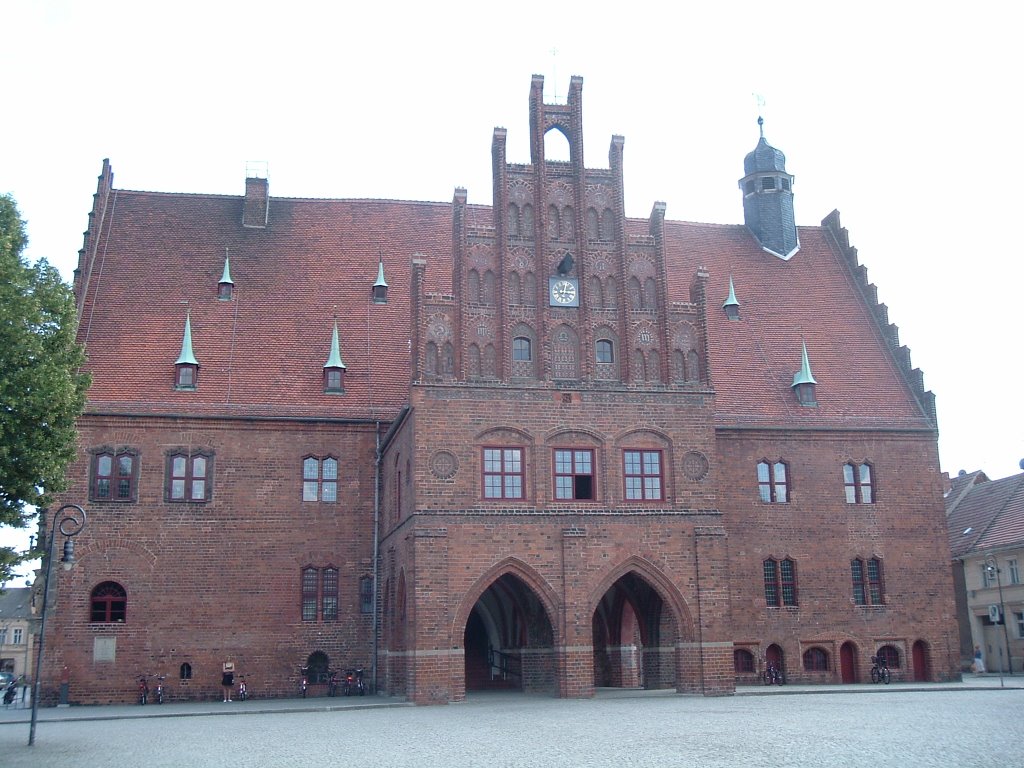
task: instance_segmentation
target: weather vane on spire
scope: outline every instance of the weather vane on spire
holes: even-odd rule
[[[557,101],[558,97],[557,90],[557,72],[556,59],[558,52],[557,48],[553,47],[550,51],[552,58],[552,76],[553,96],[553,100]]]
[[[763,123],[764,125],[765,99],[761,94],[755,92],[751,94],[755,99],[758,115],[758,122],[760,133],[760,138],[764,139]]]

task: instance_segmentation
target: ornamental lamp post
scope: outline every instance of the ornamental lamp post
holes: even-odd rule
[[[995,555],[991,554],[986,557],[985,564],[985,568],[990,577],[994,575],[997,583],[1000,615],[1003,624],[1005,645],[1010,674],[1012,674],[1012,658],[1010,655],[1010,648],[1003,595],[1000,576],[1001,570],[998,566]],[[1003,679],[1003,665],[1001,659],[1000,664],[1000,678],[1001,688],[1004,684]]]
[[[85,527],[87,518],[85,509],[75,504],[66,504],[57,510],[53,518],[53,524],[49,531],[49,539],[46,545],[45,560],[43,567],[44,581],[40,621],[39,641],[35,663],[35,675],[33,686],[30,728],[28,746],[33,746],[37,719],[37,711],[41,685],[41,673],[44,647],[48,596],[54,544],[58,532],[64,536],[63,553],[61,563],[64,570],[70,570],[75,561],[73,537],[79,534]],[[44,520],[47,513],[45,509],[39,513]]]

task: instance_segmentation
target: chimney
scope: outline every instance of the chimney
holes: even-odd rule
[[[268,222],[269,206],[269,189],[266,163],[251,162],[247,164],[246,175],[245,193],[242,223],[245,228],[265,228]]]

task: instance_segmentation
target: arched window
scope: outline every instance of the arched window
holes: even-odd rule
[[[805,651],[803,655],[803,667],[805,671],[814,672],[825,672],[829,671],[829,655],[825,650],[819,647],[812,647]]]
[[[870,558],[866,562],[860,558],[855,558],[851,563],[851,572],[854,601],[856,605],[880,605],[884,603],[884,593],[881,561],[877,558]]]
[[[600,224],[601,226],[601,239],[607,241],[612,240],[614,235],[614,226],[613,215],[611,209],[607,208],[602,211]]]
[[[603,309],[603,293],[600,278],[593,276],[588,281],[589,288],[588,295],[588,302],[590,307],[594,309]]]
[[[532,361],[532,352],[531,341],[529,338],[520,336],[513,339],[513,360],[516,361],[528,362]]]
[[[627,286],[630,307],[634,310],[640,310],[643,308],[641,286],[639,279],[634,276],[629,278]]]
[[[438,362],[438,348],[435,342],[427,342],[425,352],[425,372],[430,375],[436,375],[439,369]]]
[[[647,310],[653,310],[657,308],[656,284],[654,278],[648,277],[644,282],[644,286],[642,302],[642,307]]]
[[[518,237],[520,234],[520,220],[518,207],[511,202],[508,206],[508,234],[512,237]]]
[[[697,352],[691,349],[686,356],[686,380],[690,382],[697,382],[701,380],[699,357]]]
[[[496,304],[496,279],[494,274],[491,270],[487,270],[484,275],[483,286],[483,292],[481,298],[481,303],[490,306]]]
[[[92,479],[90,486],[90,501],[120,501],[129,502],[135,499],[136,492],[138,464],[135,451],[129,450],[105,450],[93,454],[90,468]]]
[[[639,350],[635,350],[632,375],[634,381],[646,381],[646,362],[643,353]]]
[[[192,667],[190,663],[185,662],[180,665],[179,672],[179,676],[181,680],[188,680],[192,678]]]
[[[609,277],[606,283],[605,300],[605,307],[611,309],[615,308],[617,301],[617,284],[614,277]]]
[[[673,351],[673,377],[676,382],[686,382],[686,371],[685,356],[682,350],[677,349]]]
[[[599,221],[596,209],[590,207],[587,211],[586,219],[587,237],[589,241],[597,241],[599,238]]]
[[[647,370],[647,380],[651,382],[659,382],[661,379],[661,372],[660,355],[657,350],[652,350],[649,354],[649,358]]]
[[[575,238],[574,225],[574,213],[573,208],[567,206],[563,209],[561,223],[561,239],[567,240],[571,240]]]
[[[852,504],[870,504],[874,502],[874,497],[871,465],[867,463],[858,464],[853,462],[849,462],[843,465],[843,472],[846,502]]]
[[[481,357],[479,347],[475,343],[468,346],[468,375],[473,378],[481,376]]]
[[[482,374],[484,377],[493,378],[497,376],[497,358],[495,346],[492,344],[487,344],[484,351]]]
[[[306,667],[309,684],[327,683],[330,677],[329,666],[329,657],[324,653],[320,651],[316,651],[307,658]]]
[[[112,581],[108,581],[99,584],[92,590],[90,598],[90,621],[96,623],[124,623],[126,619],[126,613],[127,599],[126,592],[120,584]]]
[[[509,276],[509,285],[508,292],[510,304],[518,304],[522,303],[521,288],[521,279],[518,272],[511,272]]]
[[[548,235],[549,239],[555,240],[559,239],[560,230],[559,211],[557,207],[553,204],[549,206],[548,213]]]
[[[743,649],[734,649],[734,671],[737,673],[751,673],[755,672],[755,661],[754,656],[750,651]]]
[[[532,239],[534,235],[534,217],[532,204],[524,204],[522,215],[522,224],[521,231],[524,238]]]
[[[537,284],[535,275],[531,272],[527,272],[524,279],[523,296],[523,303],[527,306],[535,306],[537,291]]]
[[[441,361],[441,373],[445,375],[452,375],[454,372],[454,347],[450,342],[446,342],[443,347]]]
[[[470,303],[481,303],[481,286],[479,273],[475,269],[471,269],[468,274],[467,279],[467,293],[466,300]]]

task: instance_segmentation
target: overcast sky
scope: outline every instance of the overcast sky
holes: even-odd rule
[[[571,75],[582,75],[586,166],[606,168],[611,134],[624,134],[626,215],[645,218],[654,201],[665,201],[669,219],[740,224],[742,159],[758,142],[756,93],[764,97],[765,137],[788,156],[798,224],[814,225],[836,208],[928,388],[936,392],[943,471],[983,469],[993,478],[1015,474],[1024,455],[1024,411],[1020,404],[1021,285],[1020,188],[1024,181],[1019,43],[1020,16],[1013,3],[940,4],[781,2],[660,3],[534,2],[349,3],[180,1],[172,4],[115,1],[5,0],[0,5],[0,69],[5,75],[0,152],[0,191],[13,193],[28,224],[30,258],[47,257],[70,280],[103,158],[110,157],[118,189],[242,194],[246,161],[268,162],[271,196],[450,200],[455,186],[466,186],[470,203],[491,203],[491,131],[506,127],[510,162],[528,162],[528,96],[532,73],[545,75],[546,101],[564,101]]]

